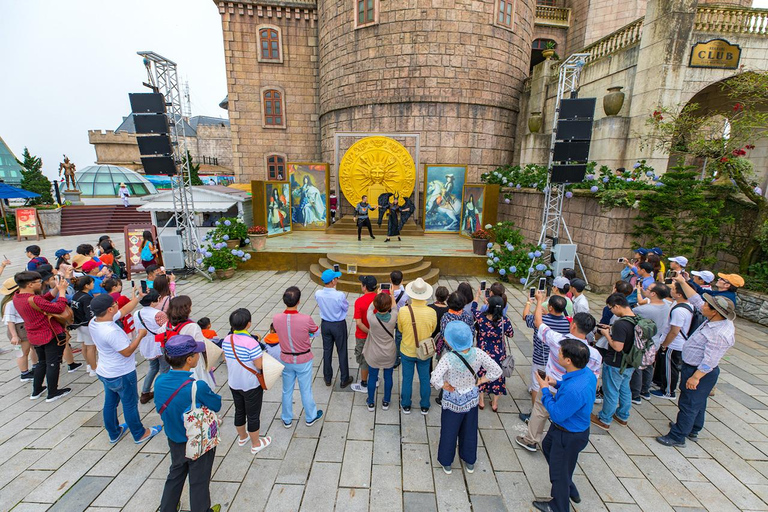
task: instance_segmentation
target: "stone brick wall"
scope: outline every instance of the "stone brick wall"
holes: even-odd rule
[[[631,234],[634,221],[638,214],[637,210],[625,208],[615,208],[609,211],[603,211],[594,197],[579,191],[574,191],[574,198],[564,200],[563,216],[575,244],[587,278],[593,291],[609,292],[612,286],[620,277],[621,266],[617,262],[618,257],[630,257],[633,238]],[[536,242],[540,234],[544,196],[541,192],[530,189],[504,189],[501,193],[510,193],[511,202],[507,204],[501,199],[499,206],[498,221],[513,221],[528,241]],[[564,230],[561,229],[562,239],[567,240]]]
[[[266,156],[273,153],[286,155],[288,161],[319,161],[318,80],[317,14],[312,1],[274,2],[280,5],[260,5],[247,1],[237,3],[217,1],[222,19],[232,138],[233,166],[235,174],[239,182],[248,182],[252,179],[267,179]],[[262,87],[274,86],[285,93],[283,100],[286,128],[265,128],[263,124]],[[262,24],[280,28],[283,63],[259,62],[258,31]]]
[[[197,130],[197,137],[193,139],[194,147],[189,149],[194,159],[201,156],[217,158],[219,166],[228,169],[233,169],[233,159],[231,131],[224,123],[213,125],[198,125]]]
[[[737,296],[738,297],[736,311],[739,316],[768,327],[768,295],[745,290],[739,290]]]

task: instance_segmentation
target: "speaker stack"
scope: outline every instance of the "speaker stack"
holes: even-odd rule
[[[177,168],[173,158],[173,150],[171,142],[169,122],[166,112],[165,98],[159,93],[130,93],[129,96],[141,159],[145,174],[150,175],[166,175],[171,176],[177,174]]]
[[[551,183],[575,183],[583,181],[586,171],[591,140],[592,129],[596,98],[561,99],[555,140]]]

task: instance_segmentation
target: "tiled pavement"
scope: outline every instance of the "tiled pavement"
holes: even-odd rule
[[[367,412],[364,394],[338,389],[338,375],[332,389],[325,386],[320,375],[315,380],[315,397],[327,416],[311,429],[298,420],[290,430],[283,429],[279,418],[280,388],[267,392],[261,418],[264,432],[273,437],[273,444],[255,457],[236,446],[225,365],[215,372],[224,399],[222,441],[218,448],[211,487],[214,500],[230,511],[356,510],[529,511],[532,498],[548,496],[549,485],[544,456],[523,451],[512,440],[526,428],[516,414],[530,407],[526,391],[531,352],[530,333],[515,314],[514,354],[518,364],[515,377],[508,380],[510,395],[502,398],[498,415],[487,408],[480,412],[480,444],[475,474],[460,471],[457,458],[452,476],[444,475],[436,460],[440,414],[434,405],[426,418],[417,412],[404,416],[393,406],[387,411]],[[589,445],[580,457],[575,479],[583,499],[576,511],[768,510],[768,330],[738,319],[736,346],[729,351],[700,441],[679,449],[661,447],[652,438],[667,431],[667,422],[676,415],[675,403],[651,401],[633,408],[628,428],[614,425],[608,433],[593,429]],[[101,419],[102,385],[82,372],[62,375],[62,381],[75,391],[66,399],[51,403],[29,401],[29,384],[21,384],[11,353],[3,353],[0,364],[0,510],[29,511],[152,511],[157,507],[169,464],[164,434],[143,446],[134,445],[129,437],[110,447]],[[195,277],[178,289],[193,298],[193,317],[210,316],[218,332],[225,332],[228,313],[236,307],[248,307],[254,315],[254,332],[264,333],[273,314],[282,310],[280,298],[283,288],[296,283],[304,292],[302,311],[318,317],[312,293],[316,288],[305,272],[240,272],[231,281],[210,283]],[[139,407],[146,426],[159,420],[150,404]],[[511,291],[512,311],[521,311],[522,291]],[[455,289],[459,278],[442,278],[442,284]],[[316,369],[322,354],[318,339],[314,348]],[[303,419],[297,390],[294,417]],[[147,371],[146,361],[138,365],[140,379]],[[397,404],[399,388],[397,377],[392,405]],[[601,299],[591,296],[594,313]],[[0,348],[9,348],[4,336]],[[350,366],[356,366],[350,349]]]

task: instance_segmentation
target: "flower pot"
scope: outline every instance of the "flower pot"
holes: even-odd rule
[[[488,248],[486,247],[490,240],[484,239],[474,238],[472,239],[473,245],[473,253],[477,255],[486,256]]]
[[[232,267],[234,268],[224,269],[219,269],[215,270],[215,273],[218,278],[222,280],[232,278],[234,275],[236,268]]]
[[[259,235],[254,233],[253,235],[249,235],[250,241],[251,246],[254,251],[263,251],[265,248],[267,238],[266,234]]]
[[[623,105],[625,98],[625,93],[620,91],[624,88],[620,86],[616,86],[606,89],[610,92],[603,97],[603,105],[604,111],[607,116],[616,116],[620,111]]]
[[[226,241],[227,247],[230,249],[235,249],[239,248],[240,244],[240,239],[231,239]]]
[[[531,133],[538,133],[542,126],[543,120],[541,112],[532,112],[528,120],[528,126]]]
[[[542,50],[542,55],[545,59],[549,60],[554,56],[555,52],[555,50],[553,49],[544,49],[546,50]]]

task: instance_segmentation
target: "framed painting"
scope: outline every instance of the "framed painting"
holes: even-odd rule
[[[323,230],[328,226],[329,216],[328,202],[329,192],[329,165],[321,163],[289,163],[287,165],[291,192],[290,196],[291,218],[293,229],[298,230]]]
[[[291,194],[290,182],[286,181],[279,182],[275,181],[271,181],[264,184],[265,195],[264,202],[266,209],[266,226],[268,236],[275,236],[287,234],[292,231],[291,212],[290,202]]]
[[[422,217],[424,221],[424,229],[426,233],[459,233],[460,229],[464,187],[466,180],[467,166],[451,165],[424,165],[425,178],[424,185],[424,208]]]
[[[476,230],[483,227],[488,224],[493,224],[497,223],[499,194],[500,189],[499,185],[477,184],[465,184],[463,191],[463,196],[460,235],[471,238],[471,234]]]

